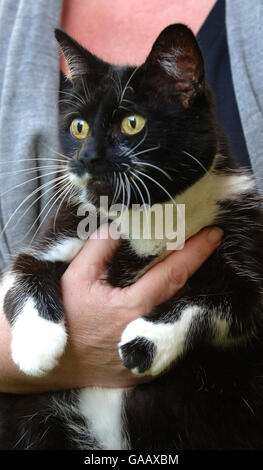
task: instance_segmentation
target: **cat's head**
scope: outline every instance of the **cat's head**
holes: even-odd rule
[[[167,27],[156,40],[144,64],[138,67],[132,66],[121,67],[107,63],[92,54],[61,30],[56,30],[56,37],[67,62],[73,87],[65,96],[64,132],[71,141],[72,152],[69,156],[69,169],[71,181],[85,192],[86,198],[96,203],[101,195],[108,196],[111,202],[130,204],[152,204],[166,201],[181,193],[204,175],[213,163],[216,152],[216,140],[210,95],[204,80],[204,66],[201,52],[193,33],[183,24],[176,24]]]

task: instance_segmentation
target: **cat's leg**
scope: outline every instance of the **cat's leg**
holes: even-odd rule
[[[4,312],[10,324],[12,336],[11,347],[12,357],[14,361],[24,373],[31,375],[38,376],[45,374],[56,366],[60,357],[63,353],[67,340],[60,291],[60,279],[69,263],[79,251],[84,242],[76,237],[59,236],[55,240],[29,252],[20,254],[14,262],[10,271],[3,278],[1,292]]]
[[[194,347],[199,342],[208,342],[220,347],[229,347],[234,342],[246,340],[245,325],[235,321],[235,315],[231,310],[232,306],[227,300],[219,304],[212,305],[210,300],[209,305],[188,299],[183,306],[175,303],[172,308],[171,303],[166,304],[166,308],[171,308],[165,312],[165,303],[159,307],[160,311],[159,315],[155,317],[142,317],[130,323],[123,332],[119,346],[119,353],[124,365],[136,375],[158,375],[164,371],[189,349]]]
[[[193,326],[194,322],[197,322],[203,314],[202,308],[193,304],[182,309],[180,317],[175,320],[165,321],[161,318],[155,322],[146,317],[140,318],[130,323],[123,332],[119,346],[119,350],[120,356],[124,365],[137,375],[158,375],[163,371],[182,354],[186,348],[190,330]]]

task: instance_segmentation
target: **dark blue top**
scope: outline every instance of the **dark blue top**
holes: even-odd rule
[[[205,64],[206,76],[206,80],[211,86],[214,92],[216,101],[216,114],[223,129],[228,138],[231,151],[240,165],[250,167],[250,161],[243,132],[233,86],[227,41],[225,22],[225,0],[217,0],[217,1],[200,30],[197,37],[203,53]],[[65,135],[61,134],[61,142],[63,150],[66,154],[70,144]],[[64,90],[69,84],[61,72],[60,90]]]
[[[223,129],[228,138],[231,151],[240,165],[250,167],[250,161],[241,123],[238,109],[233,86],[227,40],[225,21],[225,0],[218,0],[200,30],[197,36],[203,55],[205,63],[206,79],[214,91],[216,102],[216,114]]]

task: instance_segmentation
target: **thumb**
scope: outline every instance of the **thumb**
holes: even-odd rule
[[[119,240],[112,238],[110,227],[108,224],[103,224],[97,229],[87,241],[81,250],[71,263],[71,271],[76,270],[79,280],[92,281],[97,280],[106,269],[109,261],[112,257],[114,252],[119,244]]]

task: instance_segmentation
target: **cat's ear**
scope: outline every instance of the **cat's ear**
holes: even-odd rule
[[[152,77],[160,90],[168,85],[169,88],[173,87],[180,99],[184,107],[188,107],[192,99],[204,84],[204,65],[201,51],[194,35],[188,27],[182,24],[175,24],[167,27],[162,31],[155,42],[149,55],[144,65],[148,75]]]
[[[64,31],[60,29],[55,29],[55,36],[60,46],[61,50],[64,55],[68,68],[68,72],[67,77],[73,82],[79,79],[85,75],[93,75],[105,73],[105,68],[107,68],[107,64],[103,61],[98,58],[83,47],[75,40]]]

